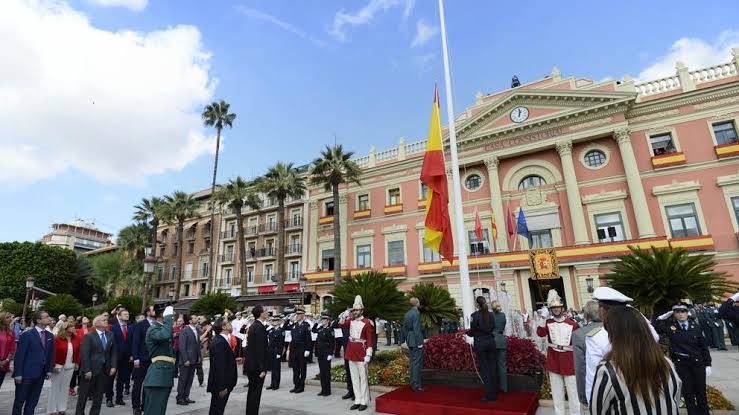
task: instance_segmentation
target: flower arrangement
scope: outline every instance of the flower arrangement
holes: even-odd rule
[[[720,390],[710,385],[707,385],[707,399],[710,410],[735,410],[734,405],[727,399],[724,396]]]

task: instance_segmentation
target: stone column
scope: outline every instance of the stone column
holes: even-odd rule
[[[565,183],[569,209],[572,222],[572,227],[575,239],[575,245],[589,244],[590,242],[587,231],[586,223],[583,212],[583,208],[579,191],[572,155],[572,140],[565,140],[556,144],[556,148],[560,156]]]
[[[498,251],[504,252],[508,251],[507,240],[507,232],[505,228],[506,220],[502,202],[502,193],[500,184],[498,166],[499,168],[499,159],[495,155],[483,160],[487,168],[489,189],[491,196],[490,202],[492,210],[494,214],[498,233],[496,244]]]
[[[656,236],[653,226],[642,183],[634,153],[631,143],[630,134],[628,128],[614,131],[614,138],[618,144],[625,171],[629,192],[635,215],[639,238],[650,238]]]

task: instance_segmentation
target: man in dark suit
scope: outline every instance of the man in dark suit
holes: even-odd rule
[[[112,334],[106,331],[108,324],[107,318],[101,315],[92,320],[95,331],[86,334],[81,341],[80,350],[80,372],[79,395],[76,408],[76,415],[84,415],[88,397],[92,396],[92,406],[89,415],[99,415],[103,397],[107,383],[111,382],[116,373],[117,366],[116,345]]]
[[[147,347],[145,343],[146,333],[154,320],[156,315],[153,306],[149,306],[145,313],[145,319],[136,324],[133,330],[132,347],[131,351],[133,362],[133,390],[131,393],[133,411],[134,415],[141,415],[144,406],[143,387],[143,382],[151,361]]]
[[[246,360],[248,379],[249,379],[246,409],[246,415],[258,415],[262,390],[267,370],[269,366],[268,361],[268,345],[266,329],[266,321],[269,313],[260,305],[256,305],[251,311],[255,319],[256,319],[248,329],[247,340]]]
[[[231,392],[237,383],[237,362],[229,343],[228,336],[232,329],[231,323],[226,319],[220,318],[213,324],[212,328],[215,334],[212,341],[209,351],[210,361],[210,369],[208,377],[207,391],[212,394],[209,412],[209,415],[223,415]]]
[[[423,363],[423,356],[424,334],[422,329],[420,313],[418,309],[420,302],[416,297],[410,299],[411,308],[405,315],[402,330],[405,341],[410,353],[410,381],[412,390],[416,392],[425,392],[422,386],[421,376]]]
[[[50,377],[54,360],[54,341],[52,333],[45,329],[52,322],[47,312],[38,311],[33,314],[32,319],[35,327],[27,330],[19,336],[15,358],[13,376],[16,386],[12,415],[28,415],[33,414],[41,393],[44,381]]]
[[[196,365],[201,362],[201,355],[199,337],[196,325],[197,323],[196,316],[185,315],[184,320],[187,324],[182,327],[179,336],[179,363],[180,367],[177,390],[177,396],[176,400],[178,405],[185,405],[196,402],[189,398],[192,385],[194,378]]]
[[[113,336],[116,348],[117,362],[117,374],[115,380],[115,405],[125,405],[123,398],[124,389],[128,392],[130,383],[131,371],[133,366],[131,353],[133,341],[132,329],[129,323],[130,314],[124,307],[118,310],[116,322],[113,324],[111,332]],[[113,382],[111,381],[106,392],[107,406],[112,408],[113,390]]]

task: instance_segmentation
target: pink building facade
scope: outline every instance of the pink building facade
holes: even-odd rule
[[[638,83],[631,79],[600,82],[562,76],[556,68],[544,79],[492,94],[476,94],[475,103],[456,118],[464,217],[468,240],[455,240],[455,247],[465,244],[470,255],[470,279],[475,293],[494,297],[505,291],[516,309],[533,310],[551,287],[559,291],[569,307],[581,308],[620,255],[628,251],[628,246],[681,246],[691,251],[714,254],[719,269],[739,279],[739,75],[739,49],[734,49],[731,61],[694,71],[678,63],[675,74],[662,79]],[[374,151],[356,160],[364,170],[361,186],[351,185],[341,188],[339,206],[333,206],[330,194],[318,187],[310,189],[303,237],[306,241],[302,259],[308,291],[316,292],[324,305],[332,289],[334,257],[332,209],[340,209],[342,273],[347,275],[371,268],[384,271],[398,279],[405,290],[421,281],[444,285],[461,305],[459,274],[456,264],[444,263],[422,243],[425,200],[419,177],[426,141],[407,143],[402,140],[397,147],[382,151]],[[530,277],[528,249],[554,247],[559,261],[560,278],[536,281]],[[531,235],[510,237],[506,230],[506,217],[524,212]],[[474,238],[475,211],[480,216],[485,234],[482,242]],[[493,217],[498,228],[498,238],[492,239]]]

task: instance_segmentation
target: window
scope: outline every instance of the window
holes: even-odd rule
[[[671,133],[665,133],[656,135],[650,137],[650,142],[655,156],[677,152],[675,147]]]
[[[254,268],[252,265],[251,267],[247,267],[247,280],[249,283],[253,283],[254,281]]]
[[[256,256],[256,242],[249,242],[246,255],[247,258],[252,258]]]
[[[211,240],[210,238],[206,238],[204,241],[204,251],[206,252],[210,252],[211,246]]]
[[[321,262],[321,269],[325,271],[334,269],[334,249],[324,249],[321,254],[322,261]]]
[[[428,194],[428,187],[425,183],[421,182],[420,187],[420,191],[419,200],[427,200]]]
[[[424,243],[423,238],[423,234],[421,237],[421,243],[423,247],[423,261],[424,263],[429,262],[437,262],[441,261],[441,258],[439,253],[434,251]]]
[[[531,250],[532,249],[549,248],[553,246],[551,230],[540,230],[536,231],[529,231],[529,245]]]
[[[388,242],[388,265],[404,265],[404,244],[402,240],[398,241],[392,241]]]
[[[233,269],[229,268],[225,270],[225,275],[224,282],[226,286],[230,286],[231,285],[233,273]]]
[[[692,203],[686,203],[686,204],[667,206],[666,209],[667,217],[671,232],[673,238],[696,236],[701,235],[701,232],[694,204]]]
[[[208,277],[209,275],[209,263],[207,262],[203,262],[201,265],[201,270],[200,277]]]
[[[334,213],[334,205],[333,201],[327,201],[329,202],[325,202],[325,215],[323,216],[332,216]]]
[[[739,224],[739,197],[732,197],[731,200],[733,209],[738,222]]]
[[[620,213],[616,212],[614,213],[599,214],[594,216],[594,217],[598,240],[600,242],[612,242],[625,240],[624,230]]]
[[[356,249],[356,253],[357,257],[356,266],[359,268],[367,268],[371,267],[371,245],[367,244],[368,245],[358,245]]]
[[[291,238],[290,243],[290,247],[288,251],[289,252],[293,253],[298,252],[300,252],[300,236],[298,235],[292,235]]]
[[[712,125],[715,137],[718,145],[733,143],[739,141],[736,129],[733,121],[728,121],[726,122],[717,123]]]
[[[398,188],[393,188],[388,190],[388,206],[392,205],[396,205],[401,203],[400,193],[400,189]]]
[[[157,270],[157,281],[161,281],[163,278],[164,269],[161,267],[160,266]]]
[[[202,296],[206,294],[206,283],[200,283],[199,292],[198,291],[198,296]]]
[[[158,298],[162,298],[161,291],[161,287],[157,287],[156,290],[156,292],[155,297]]]
[[[183,284],[180,295],[184,297],[189,295],[189,288],[190,288],[189,284]]]
[[[525,189],[531,187],[541,186],[546,184],[546,182],[541,176],[535,175],[531,175],[523,178],[517,187],[520,189]]]
[[[301,225],[302,220],[300,210],[294,210],[293,209],[292,214],[291,226],[297,226]]]
[[[289,279],[292,280],[297,280],[300,276],[300,267],[299,262],[295,261],[291,262],[290,263],[290,270]]]
[[[470,174],[465,180],[465,188],[469,191],[475,191],[479,189],[482,183],[482,179],[480,175],[476,174]]]
[[[189,242],[188,247],[188,254],[193,254],[194,252],[195,243],[193,242]]]
[[[606,156],[604,152],[600,150],[591,150],[586,153],[584,157],[584,161],[586,165],[592,168],[596,168],[604,165],[606,161]]]
[[[468,237],[470,244],[470,251],[471,255],[481,255],[490,253],[489,244],[488,230],[483,228],[483,240],[478,240],[477,236],[474,230],[468,232]]]
[[[269,265],[265,265],[265,282],[272,282],[273,278],[273,271],[274,265],[272,264],[267,264]]]
[[[370,208],[369,205],[369,195],[367,194],[363,194],[358,196],[357,203],[357,210],[366,210]]]
[[[177,271],[177,269],[176,265],[172,265],[171,270],[170,279],[175,279]]]

